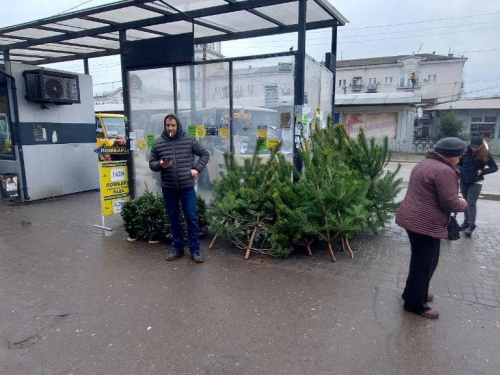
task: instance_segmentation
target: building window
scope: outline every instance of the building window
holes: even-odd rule
[[[247,87],[247,91],[250,93],[253,93],[254,91],[254,89],[253,84],[249,84]]]
[[[402,87],[406,87],[411,88],[412,86],[412,82],[411,80],[412,74],[415,74],[416,78],[415,88],[416,87],[420,86],[420,77],[418,73],[412,73],[414,72],[403,75],[400,76],[400,82],[399,86]]]
[[[428,83],[432,83],[436,82],[437,74],[430,74],[429,76],[428,74],[427,81]]]
[[[354,77],[352,81],[351,88],[352,90],[357,91],[361,90],[362,86],[362,77]]]
[[[377,84],[377,82],[376,78],[369,78],[369,85],[373,86]]]
[[[339,83],[339,87],[343,87],[346,86],[346,79],[340,79],[338,83]]]
[[[385,84],[387,84],[388,85],[393,83],[393,77],[385,77]]]
[[[482,136],[486,140],[491,140],[494,138],[494,134],[497,120],[497,116],[487,116],[483,117],[471,117],[470,134],[472,136]]]
[[[239,98],[243,96],[243,86],[241,85],[237,85],[236,84],[235,89],[234,95]]]

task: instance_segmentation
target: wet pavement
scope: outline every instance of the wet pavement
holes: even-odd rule
[[[164,244],[128,243],[119,216],[107,218],[106,224],[116,229],[107,237],[92,224],[100,224],[99,193],[89,192],[18,206],[0,203],[0,375],[43,374],[371,374],[500,374],[500,233],[496,223],[499,201],[482,199],[479,203],[478,226],[472,237],[453,242],[443,240],[440,262],[430,288],[436,296],[432,305],[442,313],[438,321],[403,312],[400,296],[408,272],[409,246],[405,231],[393,224],[376,235],[366,234],[352,240],[354,260],[336,249],[338,262],[332,264],[325,248],[316,248],[311,258],[299,252],[284,260],[271,259],[253,254],[249,261],[243,261],[243,253],[220,240],[213,251],[207,251],[205,264],[195,264],[187,257],[168,263],[164,261]],[[210,238],[203,240],[206,249]]]

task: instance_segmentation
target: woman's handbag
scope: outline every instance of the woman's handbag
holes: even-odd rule
[[[447,228],[448,230],[448,239],[451,240],[456,240],[460,239],[459,228],[459,226],[456,218],[457,214],[458,213],[455,213],[450,216],[450,221]]]

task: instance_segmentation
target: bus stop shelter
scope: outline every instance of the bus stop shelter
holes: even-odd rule
[[[19,132],[18,97],[15,93],[24,83],[14,81],[11,68],[16,64],[40,65],[82,59],[85,73],[89,74],[89,59],[120,54],[126,123],[127,145],[131,151],[129,158],[131,196],[142,191],[146,182],[134,168],[143,168],[154,133],[158,132],[155,115],[148,111],[155,100],[164,103],[164,113],[175,111],[180,114],[188,131],[206,140],[212,154],[227,151],[242,154],[250,153],[256,136],[268,138],[268,143],[279,141],[292,158],[297,156],[296,148],[309,131],[308,122],[324,126],[333,115],[337,37],[337,28],[348,21],[326,0],[128,0],[0,29],[0,73],[5,79],[12,152],[0,154],[0,167],[6,162],[16,163],[21,171],[21,186],[27,198],[23,156],[23,142]],[[227,41],[288,33],[297,32],[297,50],[290,50],[287,45],[282,53],[203,61],[194,61],[194,46]],[[306,30],[331,29],[332,43],[321,64],[306,55]],[[159,81],[166,94],[160,98],[154,93]],[[221,164],[214,158],[215,170]]]

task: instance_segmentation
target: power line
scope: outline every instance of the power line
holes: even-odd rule
[[[57,15],[59,15],[67,13],[88,3],[92,2],[94,0],[87,0],[73,7],[61,12],[56,14]]]
[[[415,24],[425,23],[430,22],[434,22],[450,20],[469,18],[476,17],[486,16],[500,14],[500,11],[496,12],[486,13],[481,14],[464,16],[456,17],[444,18],[427,20],[423,20],[396,24],[389,24],[383,25],[369,26],[357,28],[351,28],[339,29],[341,32],[344,31],[358,30],[375,28],[390,27],[406,25]]]
[[[478,22],[466,24],[446,26],[440,26],[427,28],[423,29],[405,30],[398,30],[397,33],[417,32],[430,30],[445,29],[460,27],[470,26],[475,25],[482,25],[487,24],[496,23],[500,22],[500,20],[495,20],[497,21],[485,22]],[[343,37],[339,37],[338,39],[349,38],[361,37],[377,35],[381,35],[394,34],[394,31],[390,32],[376,33],[369,34],[351,35]],[[463,30],[466,31],[470,31],[468,30]],[[322,39],[326,39],[328,38],[324,38]]]

